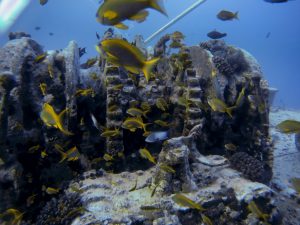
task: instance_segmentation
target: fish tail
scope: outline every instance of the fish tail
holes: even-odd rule
[[[267,214],[263,214],[262,217],[265,223],[268,224],[270,223],[267,223],[268,219],[269,219],[269,215]]]
[[[146,111],[144,111],[143,114],[144,117],[147,118],[147,113],[150,111],[148,110]]]
[[[64,161],[67,157],[67,155],[64,151],[63,153],[63,150],[59,145],[55,144],[54,146],[57,151],[61,154],[61,160],[58,162],[60,163]]]
[[[239,12],[238,11],[234,13],[234,18],[238,20],[239,20],[239,14],[238,16]]]
[[[232,112],[236,107],[237,106],[234,106],[226,108],[226,113],[232,118],[233,118],[232,113]]]
[[[150,6],[151,8],[155,9],[160,12],[166,16],[168,16],[166,12],[165,8],[163,4],[163,1],[159,0],[149,0]]]
[[[152,59],[148,61],[146,61],[142,69],[143,72],[147,82],[148,82],[150,78],[150,74],[152,69],[156,64],[160,58],[155,58],[153,59]]]
[[[58,119],[57,124],[56,124],[59,130],[66,135],[72,135],[74,134],[64,128],[63,125],[62,120],[63,122],[63,118],[68,110],[69,109],[67,109],[63,110],[58,116]]]
[[[147,132],[146,127],[152,123],[147,123],[143,125],[143,128],[144,132]]]

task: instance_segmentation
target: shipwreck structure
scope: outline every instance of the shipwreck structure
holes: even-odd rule
[[[48,51],[45,59],[41,62],[36,62],[36,57],[44,53],[42,47],[29,37],[19,37],[8,42],[0,51],[0,156],[5,163],[0,166],[0,211],[18,206],[20,211],[25,211],[24,220],[29,224],[71,224],[191,224],[190,221],[202,222],[201,215],[197,210],[176,205],[170,197],[175,193],[183,193],[206,208],[205,215],[218,224],[243,224],[261,220],[257,216],[247,210],[247,204],[253,200],[265,208],[271,222],[277,221],[280,225],[280,215],[272,203],[272,191],[267,185],[272,176],[272,151],[268,123],[269,106],[268,99],[268,85],[255,59],[246,51],[226,44],[222,41],[208,41],[195,46],[182,46],[176,53],[168,54],[168,43],[170,39],[167,35],[154,47],[154,54],[161,59],[154,70],[152,79],[147,83],[142,74],[132,75],[122,68],[111,65],[100,58],[88,68],[81,68],[77,43],[71,42],[63,51]],[[129,116],[126,112],[131,107],[144,108],[150,111],[142,121],[149,124],[147,132],[168,131],[169,139],[163,143],[159,142],[151,144],[145,142],[145,134],[140,128],[133,132],[122,128],[123,121]],[[75,135],[66,136],[59,129],[46,127],[40,119],[40,113],[45,102],[51,104],[57,113],[67,108],[68,112],[63,120],[64,126]],[[66,150],[75,145],[78,149],[81,155],[77,161],[59,163],[61,155],[55,150],[55,145],[60,145]],[[209,99],[219,99],[229,107],[234,107],[231,115],[218,111],[214,111],[208,103]],[[145,146],[157,160],[156,166],[139,157],[138,151]],[[54,200],[42,190],[42,186],[58,187],[61,191],[58,200]],[[119,135],[107,138],[101,137],[103,127],[121,130]],[[69,207],[84,207],[85,210],[69,215],[67,210],[59,210],[65,201]],[[79,96],[78,89],[93,89],[93,94]],[[38,196],[37,200],[28,205],[26,201],[34,193]],[[162,165],[174,168],[173,172],[161,170]],[[71,190],[74,186],[81,190],[75,197]],[[157,103],[162,99],[167,103],[166,107],[160,107]],[[45,93],[41,92],[40,84],[46,87]],[[105,154],[111,156],[112,160],[103,159]],[[229,144],[236,149],[227,149]],[[159,120],[165,123],[154,122]]]

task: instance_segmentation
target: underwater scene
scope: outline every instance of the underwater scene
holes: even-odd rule
[[[300,225],[300,88],[299,66],[300,60],[300,0],[294,0],[30,0],[0,0],[0,225],[246,225]]]

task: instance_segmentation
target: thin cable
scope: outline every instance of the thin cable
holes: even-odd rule
[[[149,42],[165,30],[172,25],[189,13],[197,7],[205,2],[207,0],[199,0],[197,1],[181,13],[158,30],[146,39],[145,42],[147,44]]]

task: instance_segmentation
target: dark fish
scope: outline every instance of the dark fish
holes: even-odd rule
[[[96,15],[98,22],[104,25],[114,26],[120,29],[128,29],[128,27],[121,22],[128,19],[136,21],[141,22],[145,20],[149,13],[144,9],[149,8],[154,9],[166,15],[166,13],[160,0],[121,0],[123,1],[117,0],[111,0],[107,1],[104,1],[102,5],[99,8]]]
[[[274,3],[281,3],[288,2],[288,0],[264,0],[265,2]]]
[[[42,29],[38,26],[37,26],[33,29],[38,30]]]
[[[40,0],[40,5],[45,5],[48,1],[49,0]]]
[[[221,11],[217,14],[217,18],[224,21],[229,20],[238,19],[238,12],[236,12],[234,13],[229,11],[223,10]]]
[[[153,132],[148,136],[147,137],[145,140],[147,143],[151,143],[163,141],[169,138],[168,135],[168,131],[156,131],[158,132]]]
[[[86,55],[86,47],[82,48],[79,48],[79,57],[82,57],[85,53]]]
[[[266,34],[266,38],[269,38],[271,34],[271,32],[269,32]]]
[[[215,30],[213,31],[212,31],[208,33],[207,34],[208,37],[212,39],[219,39],[227,36],[227,34],[225,33],[221,33]]]
[[[100,39],[100,37],[98,33],[96,31],[96,36],[99,41]]]
[[[52,36],[55,34],[51,32],[50,33],[49,31],[49,35]]]

